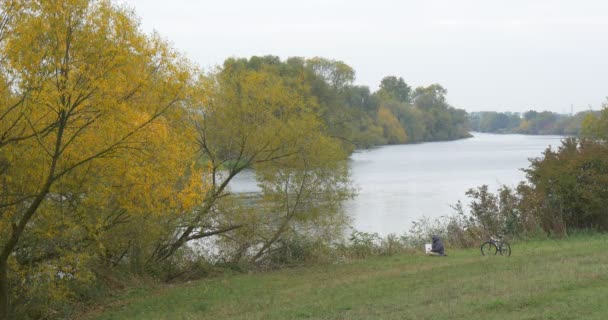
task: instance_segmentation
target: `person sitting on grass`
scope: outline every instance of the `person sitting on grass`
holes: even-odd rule
[[[434,235],[432,237],[432,249],[426,254],[433,256],[447,256],[444,251],[444,245],[442,241],[438,236]]]

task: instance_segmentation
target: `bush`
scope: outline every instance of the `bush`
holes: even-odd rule
[[[331,252],[329,244],[325,243],[323,240],[310,237],[305,237],[296,235],[278,240],[274,249],[270,251],[266,260],[268,265],[272,267],[291,266],[289,265],[308,263],[321,263],[331,261]]]
[[[351,235],[345,248],[349,256],[357,258],[362,258],[378,254],[380,251],[381,238],[379,237],[378,233],[370,233],[358,231],[354,231]]]

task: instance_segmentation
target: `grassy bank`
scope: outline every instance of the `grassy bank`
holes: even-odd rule
[[[563,240],[532,241],[513,245],[513,257],[482,257],[477,249],[449,251],[449,257],[428,257],[421,255],[403,255],[374,258],[347,264],[288,269],[268,273],[235,275],[201,281],[150,291],[135,291],[110,304],[106,311],[90,317],[97,320],[120,319],[605,319],[608,309],[605,299],[608,294],[608,235],[596,236],[580,236]]]

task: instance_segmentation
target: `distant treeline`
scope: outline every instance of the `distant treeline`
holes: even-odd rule
[[[597,115],[598,112],[590,111],[584,111],[573,115],[563,114],[548,111],[538,112],[533,110],[524,113],[485,111],[483,112],[473,112],[469,113],[470,131],[493,133],[514,133],[540,135],[551,134],[577,136],[580,134],[582,124],[585,118],[589,115]]]

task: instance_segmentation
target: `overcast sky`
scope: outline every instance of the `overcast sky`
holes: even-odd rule
[[[402,76],[412,87],[437,83],[448,89],[448,100],[453,106],[471,111],[489,110],[504,111],[549,110],[568,114],[572,104],[575,112],[588,109],[599,109],[608,94],[608,1],[604,0],[393,0],[303,0],[299,1],[277,0],[224,0],[206,1],[184,0],[118,0],[134,8],[146,33],[155,30],[200,66],[207,69],[222,63],[227,57],[249,57],[253,55],[276,55],[284,59],[291,56],[312,57],[317,56],[344,61],[355,69],[358,83],[376,90],[381,79],[388,75]]]

